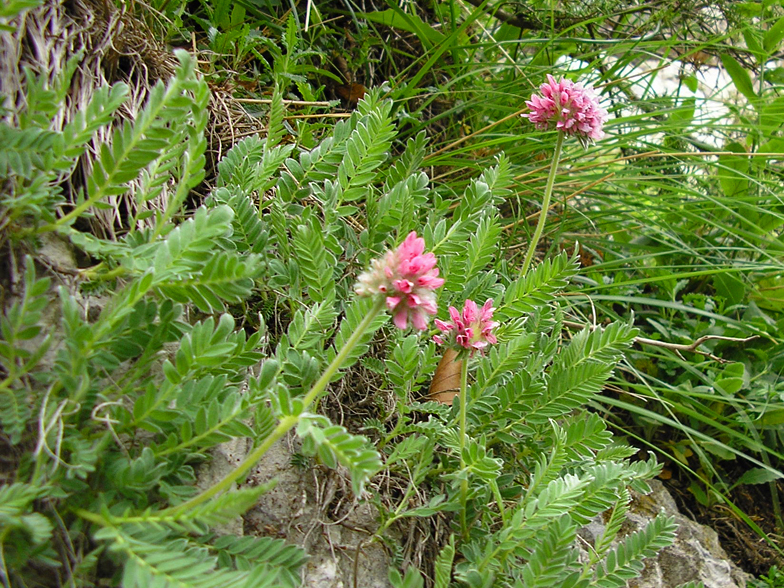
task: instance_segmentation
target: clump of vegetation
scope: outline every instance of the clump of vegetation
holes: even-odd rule
[[[292,434],[300,439],[304,461],[344,471],[355,497],[375,503],[380,523],[373,539],[398,554],[394,530],[406,520],[445,517],[450,530],[430,568],[418,570],[393,557],[390,580],[394,586],[504,585],[623,586],[643,569],[643,561],[673,541],[675,525],[663,515],[635,534],[620,535],[633,491],[644,493],[663,466],[654,458],[640,459],[634,440],[689,471],[689,490],[702,505],[725,502],[763,537],[768,535],[730,498],[738,485],[767,484],[775,517],[782,524],[776,489],[782,463],[778,283],[781,261],[779,82],[776,71],[753,82],[748,70],[764,70],[780,49],[784,21],[770,3],[746,3],[743,15],[726,8],[725,21],[744,23],[738,34],[755,58],[750,64],[725,51],[720,61],[743,100],[721,116],[698,109],[699,77],[682,66],[681,78],[692,97],[651,95],[654,72],[638,73],[641,57],[675,49],[657,30],[686,25],[612,2],[574,7],[564,11],[530,2],[518,15],[453,2],[416,15],[396,8],[339,15],[357,34],[338,44],[324,4],[280,18],[253,5],[162,3],[135,22],[141,31],[157,13],[170,40],[187,39],[211,52],[203,65],[183,49],[156,62],[167,79],[146,87],[139,67],[130,67],[125,81],[95,85],[77,110],[73,90],[102,68],[77,51],[58,71],[26,69],[3,108],[0,221],[7,274],[0,340],[2,444],[6,447],[0,490],[0,570],[5,585],[298,586],[305,552],[279,538],[226,535],[224,525],[249,510],[272,485],[243,484],[248,472],[276,442]],[[328,389],[360,370],[369,371],[392,403],[377,402],[359,425],[331,421]],[[198,470],[218,444],[248,438],[253,446],[234,469],[211,485],[197,489]],[[23,51],[15,24],[64,15],[34,0],[3,7],[3,44]],[[220,112],[261,107],[264,133],[210,127]],[[733,35],[710,29],[717,14],[700,14],[701,36],[678,55],[708,55]],[[577,529],[603,514],[606,531],[583,559],[575,546]],[[455,405],[431,401],[428,383],[457,376]],[[381,472],[400,481],[400,493],[375,499],[366,491]],[[595,85],[603,101],[561,76],[570,68]],[[384,45],[371,31],[374,25],[396,33]],[[526,100],[548,72],[556,74],[526,106]],[[342,104],[337,123],[319,115]],[[537,43],[511,40],[528,30]],[[355,74],[342,54],[355,52]]]

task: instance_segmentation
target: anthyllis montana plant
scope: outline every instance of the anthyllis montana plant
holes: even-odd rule
[[[97,90],[91,105],[60,129],[50,126],[65,103],[68,73],[50,87],[30,76],[24,111],[0,125],[3,241],[19,273],[2,319],[0,414],[6,456],[0,493],[0,570],[5,586],[35,584],[206,587],[298,586],[305,553],[276,538],[218,535],[215,529],[246,511],[269,486],[242,486],[246,473],[275,441],[296,430],[305,451],[329,466],[344,465],[359,500],[371,478],[383,468],[409,475],[408,489],[396,509],[382,508],[378,539],[389,542],[388,528],[401,518],[455,512],[454,537],[437,561],[436,586],[620,586],[639,571],[642,559],[672,541],[673,522],[661,516],[640,532],[614,543],[634,489],[643,491],[657,464],[628,461],[634,450],[615,443],[601,418],[581,408],[599,391],[636,331],[624,322],[580,332],[566,342],[561,336],[562,307],[554,297],[578,268],[563,254],[511,280],[497,248],[500,230],[497,206],[507,194],[512,170],[503,155],[453,202],[431,187],[420,166],[426,147],[423,135],[411,140],[392,166],[389,156],[396,133],[383,88],[373,91],[312,150],[283,143],[282,79],[272,101],[267,138],[245,138],[220,162],[217,186],[203,205],[185,214],[182,203],[203,177],[209,88],[195,73],[193,59],[180,50],[176,75],[155,87],[134,121],[115,125],[77,195],[61,190],[93,137],[111,128],[128,92],[123,84]],[[436,404],[414,404],[410,397],[432,373],[437,353],[426,320],[450,304],[492,298],[496,303],[493,326],[485,312],[485,354],[467,358],[460,428],[456,413]],[[315,412],[323,392],[361,359],[372,364],[399,399],[392,431],[380,425],[378,447]],[[235,438],[251,439],[253,450],[227,477],[200,491],[195,487],[196,469],[216,444]],[[96,263],[85,269],[68,268],[73,280],[41,276],[39,245],[56,234]],[[128,191],[134,185],[126,233],[116,240],[104,239],[85,231],[92,211]],[[608,511],[607,531],[584,560],[577,561],[576,528]],[[386,340],[386,358],[365,357],[373,337]],[[257,309],[278,308],[273,327],[267,328]],[[404,579],[393,569],[393,582],[418,581],[415,569]],[[416,507],[413,496],[429,495],[428,503]],[[149,204],[165,193],[160,209]],[[97,314],[84,309],[101,301]],[[413,421],[415,411],[431,414]]]

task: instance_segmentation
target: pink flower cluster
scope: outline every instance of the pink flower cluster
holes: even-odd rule
[[[354,291],[361,296],[386,295],[386,304],[393,316],[394,324],[401,329],[406,329],[409,319],[417,330],[426,330],[428,315],[434,315],[437,311],[435,290],[443,285],[444,279],[438,277],[439,271],[436,267],[436,257],[432,252],[424,253],[425,243],[413,230],[396,250],[387,252],[385,256],[372,262],[370,269],[359,276]]]
[[[482,351],[487,345],[497,343],[497,339],[492,330],[500,324],[492,320],[494,311],[492,299],[488,299],[480,310],[474,301],[467,299],[461,315],[455,307],[449,307],[451,322],[446,322],[436,319],[435,323],[438,329],[444,333],[446,338],[437,334],[433,339],[439,344],[452,343],[469,351],[470,356],[477,350]]]
[[[560,81],[548,74],[548,81],[540,86],[541,96],[534,94],[526,104],[532,111],[521,116],[527,117],[539,130],[546,130],[554,127],[568,135],[576,136],[584,143],[600,139],[604,136],[602,128],[607,116],[607,111],[600,107],[597,99],[591,90],[562,77]]]

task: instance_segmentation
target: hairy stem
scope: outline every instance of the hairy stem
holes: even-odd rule
[[[468,358],[462,361],[461,369],[459,399],[460,404],[459,423],[460,447],[460,468],[462,471],[465,467],[464,451],[466,438],[466,419]],[[466,520],[466,511],[468,488],[468,481],[465,477],[461,483],[460,501],[461,503],[461,512],[460,516],[463,535],[467,538],[468,532]]]
[[[548,177],[541,209],[536,228],[523,264],[521,275],[525,275],[529,269],[546,221],[558,166],[561,155],[564,138],[564,133],[559,130]]]

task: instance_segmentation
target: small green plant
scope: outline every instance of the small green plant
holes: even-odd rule
[[[780,588],[784,587],[784,572],[778,567],[774,565],[769,570],[767,574],[752,580],[748,583],[750,588]]]

